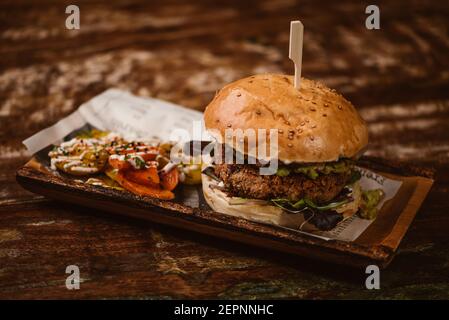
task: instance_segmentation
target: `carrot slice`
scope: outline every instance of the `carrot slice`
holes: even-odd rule
[[[174,199],[174,195],[171,191],[158,188],[154,187],[146,186],[128,180],[122,172],[119,172],[116,177],[116,181],[123,187],[129,191],[138,195],[143,196],[147,196],[163,200],[170,200]]]
[[[171,191],[172,190],[176,187],[179,181],[179,173],[177,169],[175,168],[166,173],[162,174],[161,175],[161,184],[163,187],[163,188]]]
[[[144,185],[154,186],[158,186],[160,182],[160,179],[157,170],[157,168],[153,166],[150,167],[145,169],[133,170],[127,170],[124,174],[126,178],[136,183]]]
[[[131,168],[131,164],[127,161],[125,160],[121,160],[117,158],[109,157],[108,161],[109,165],[115,169],[124,170]]]

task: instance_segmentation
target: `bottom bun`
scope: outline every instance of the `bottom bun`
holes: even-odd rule
[[[202,174],[202,185],[204,197],[209,206],[215,211],[221,213],[243,218],[259,222],[277,225],[294,229],[299,229],[303,231],[319,231],[317,228],[305,221],[303,214],[295,214],[287,213],[282,209],[272,204],[269,201],[259,200],[244,199],[236,197],[231,197],[221,190],[218,182],[205,174]],[[355,200],[345,205],[343,209],[337,211],[344,216],[343,221],[351,216],[358,211],[360,200],[360,186],[357,184],[354,189],[353,194]]]

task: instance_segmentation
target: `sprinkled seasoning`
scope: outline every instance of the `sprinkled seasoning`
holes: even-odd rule
[[[298,132],[301,133],[304,131],[300,128],[299,130],[298,128]]]
[[[261,111],[259,110],[257,110],[256,113],[257,115],[261,115]]]
[[[228,124],[227,126],[228,128],[232,127],[232,124]]]
[[[288,143],[288,147],[292,147],[294,145],[292,143]]]
[[[316,128],[318,126],[315,124],[310,127],[312,128]]]
[[[304,120],[303,122],[300,123],[301,126],[304,126],[305,124]]]
[[[342,106],[340,105],[338,105],[338,109],[341,110],[342,108]]]
[[[281,134],[283,134],[284,130],[283,132],[283,129],[280,129],[277,131]]]
[[[324,107],[329,107],[329,104],[328,103],[324,103]]]
[[[317,110],[313,107],[308,108],[311,110],[309,111],[315,111]]]
[[[325,114],[322,114],[323,117],[327,117],[327,114],[323,113]]]
[[[314,136],[309,136],[309,138],[312,142],[314,140]]]
[[[237,97],[240,97],[241,95],[241,93],[237,93]]]

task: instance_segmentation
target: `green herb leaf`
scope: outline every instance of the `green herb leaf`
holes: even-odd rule
[[[137,156],[136,158],[135,156],[135,160],[136,166],[140,169],[146,168],[145,167],[146,163],[145,162],[141,157]]]

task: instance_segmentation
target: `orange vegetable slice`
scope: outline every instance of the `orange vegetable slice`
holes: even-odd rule
[[[167,190],[160,189],[159,187],[155,187],[142,185],[128,180],[122,172],[119,172],[116,177],[116,181],[123,187],[129,191],[135,194],[142,196],[147,196],[163,200],[170,200],[174,199],[174,195],[171,191]]]
[[[160,182],[160,179],[157,170],[157,168],[153,166],[150,167],[145,169],[133,170],[134,169],[128,170],[124,173],[125,177],[133,182],[144,185],[154,186],[158,186]]]
[[[161,174],[161,184],[163,187],[163,188],[171,191],[174,190],[177,185],[179,181],[179,173],[177,169],[175,168],[173,168],[173,169],[166,173]]]
[[[109,157],[108,161],[109,165],[115,169],[122,170],[126,170],[131,168],[131,164],[128,161],[119,159],[117,158]]]

